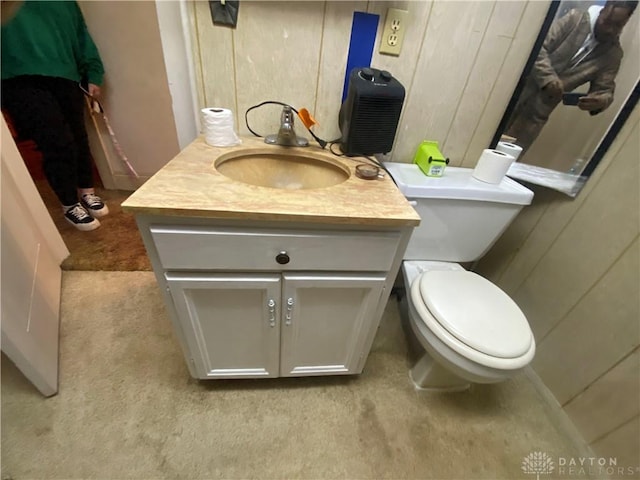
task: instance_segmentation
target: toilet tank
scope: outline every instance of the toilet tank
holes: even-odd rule
[[[396,182],[400,190],[411,203],[422,219],[420,225],[414,229],[404,256],[405,260],[431,260],[457,262],[472,262],[482,257],[501,235],[523,207],[532,203],[533,192],[506,176],[500,184],[491,184],[483,182],[472,177],[473,170],[468,168],[446,167],[442,177],[428,177],[414,164],[387,162],[385,166]]]

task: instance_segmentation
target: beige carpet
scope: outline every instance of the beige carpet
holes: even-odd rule
[[[394,299],[390,301],[362,376],[342,377],[198,382],[190,378],[167,316],[152,272],[90,272],[72,271],[63,273],[63,290],[59,395],[44,400],[4,356],[2,363],[2,479],[197,479],[201,478],[268,479],[536,479],[521,471],[522,458],[534,450],[568,458],[580,453],[549,404],[545,403],[526,374],[494,386],[477,386],[465,393],[443,395],[419,394],[410,386],[407,374],[408,349]]]
[[[87,232],[79,231],[65,220],[61,211],[60,203],[46,181],[40,180],[35,182],[37,188],[70,253],[69,257],[63,262],[62,268],[66,270],[109,271],[148,271],[152,269],[133,215],[122,210],[121,203],[129,197],[131,192],[119,190],[106,190],[97,188],[96,192],[107,204],[110,214],[100,219],[101,227],[93,231]]]

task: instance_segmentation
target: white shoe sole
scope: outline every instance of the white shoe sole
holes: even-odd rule
[[[91,231],[96,229],[100,227],[100,223],[97,219],[93,218],[95,219],[92,222],[84,224],[78,224],[65,217],[65,220],[76,228],[81,231]]]

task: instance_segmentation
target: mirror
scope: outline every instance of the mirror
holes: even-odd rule
[[[573,197],[578,193],[601,159],[637,102],[640,91],[640,8],[628,17],[626,7],[616,5],[628,2],[582,1],[565,0],[552,2],[531,54],[510,102],[491,144],[492,149],[501,139],[522,146],[524,150],[509,171],[508,176],[556,189]],[[607,36],[610,31],[620,29],[619,48]],[[589,94],[587,99],[577,100],[569,95],[562,97],[562,92]],[[541,88],[558,77],[561,81],[562,90],[553,85]],[[619,61],[620,47],[625,54]]]

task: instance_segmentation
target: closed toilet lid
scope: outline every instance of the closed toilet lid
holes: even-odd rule
[[[510,297],[499,288],[479,275],[468,271],[427,271],[418,278],[421,299],[413,299],[422,301],[439,324],[457,339],[472,348],[485,354],[501,358],[517,358],[528,352],[534,339],[526,318],[520,309]]]

